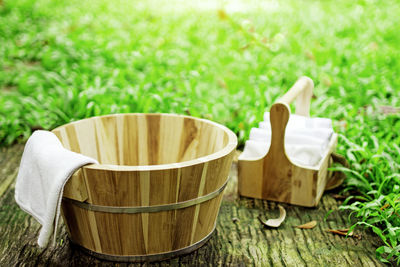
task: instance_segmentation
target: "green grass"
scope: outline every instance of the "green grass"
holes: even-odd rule
[[[315,82],[316,88],[311,110],[313,115],[334,118],[335,129],[344,136],[340,141],[338,149],[351,163],[351,172],[347,171],[346,189],[354,195],[362,196],[364,200],[344,206],[354,211],[359,226],[366,226],[382,237],[384,246],[376,250],[381,259],[399,260],[399,177],[400,115],[387,115],[380,112],[380,106],[400,106],[400,61],[399,48],[400,3],[394,0],[382,1],[299,1],[291,0],[259,2],[253,1],[202,1],[196,4],[185,1],[97,1],[5,0],[0,8],[0,145],[26,141],[34,128],[50,129],[67,122],[95,115],[125,112],[161,112],[178,113],[207,118],[224,124],[236,132],[242,145],[252,126],[262,119],[262,113],[302,75],[309,75]]]
[[[384,262],[392,261],[400,266],[400,116],[376,114],[372,109],[367,109],[353,119],[344,127],[338,152],[346,156],[350,164],[350,168],[338,167],[336,169],[343,171],[347,174],[346,187],[343,191],[347,191],[349,196],[339,209],[351,211],[349,218],[349,222],[355,222],[350,229],[361,226],[369,228],[382,239],[383,245],[376,250],[377,257]]]

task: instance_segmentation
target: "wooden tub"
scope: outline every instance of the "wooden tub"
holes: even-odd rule
[[[93,255],[104,259],[116,261],[147,261],[160,260],[195,250],[207,241],[215,228],[217,216],[237,141],[235,134],[225,127],[211,121],[185,116],[165,114],[116,114],[90,118],[64,125],[53,130],[66,148],[96,159],[101,163],[84,166],[74,174],[65,186],[62,204],[62,211],[71,241]]]

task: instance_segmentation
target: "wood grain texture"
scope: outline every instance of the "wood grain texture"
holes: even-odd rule
[[[78,169],[72,176],[69,183],[67,183],[64,187],[63,196],[79,201],[83,202],[87,200],[88,198],[88,194],[82,169]]]
[[[327,233],[326,229],[336,229],[350,227],[347,219],[348,213],[341,211],[334,212],[324,221],[324,216],[330,210],[337,210],[339,203],[328,194],[323,196],[318,207],[313,209],[283,204],[287,212],[287,218],[279,229],[269,229],[262,226],[257,217],[261,214],[267,218],[277,217],[278,213],[276,203],[268,201],[242,197],[237,196],[237,166],[233,165],[230,174],[231,178],[225,191],[217,220],[217,226],[215,234],[204,246],[192,253],[161,262],[136,264],[125,264],[102,261],[86,254],[71,244],[67,235],[67,230],[64,223],[60,223],[58,233],[56,246],[40,249],[37,244],[40,225],[35,219],[20,209],[15,202],[13,182],[0,197],[0,260],[0,266],[102,266],[106,267],[117,266],[153,266],[157,267],[170,266],[299,266],[385,266],[375,258],[375,249],[383,243],[370,231],[358,233],[363,235],[361,239],[347,238]],[[23,146],[18,145],[5,149],[0,148],[0,185],[14,175],[20,162]],[[293,227],[310,221],[315,219],[318,223],[315,228],[306,230],[298,229]],[[134,238],[131,242],[137,242]]]
[[[185,116],[162,114],[118,114],[87,119],[66,125],[53,130],[65,147],[79,153],[96,158],[100,164],[94,164],[82,167],[71,177],[66,186],[64,196],[79,201],[102,206],[125,207],[151,206],[176,203],[196,199],[219,189],[227,179],[237,141],[236,136],[225,127],[209,121]],[[72,240],[86,248],[99,253],[121,256],[133,256],[163,253],[187,247],[203,239],[213,230],[222,198],[217,197],[203,203],[181,209],[150,213],[128,214],[118,214],[90,211],[77,206],[70,202],[63,201],[62,205],[64,218]]]
[[[290,115],[290,109],[289,105],[294,99],[298,99],[296,108],[297,114],[305,116],[309,116],[309,112],[310,100],[312,95],[313,83],[311,79],[307,77],[301,77],[295,84],[285,95],[272,105],[270,112],[270,117],[272,134],[271,139],[271,145],[268,152],[264,157],[253,160],[239,160],[239,194],[243,196],[271,200],[309,207],[317,206],[328,179],[328,170],[331,154],[335,149],[337,142],[337,134],[333,134],[325,154],[317,166],[313,167],[301,166],[292,162],[288,157],[285,150],[285,131]]]

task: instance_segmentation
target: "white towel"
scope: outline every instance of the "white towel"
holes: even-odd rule
[[[332,120],[328,118],[311,117],[307,117],[295,114],[291,114],[289,118],[289,119],[287,127],[292,128],[298,129],[299,128],[328,128],[332,129]],[[264,116],[264,122],[270,122],[270,113],[265,111]]]
[[[285,135],[285,145],[308,145],[317,146],[321,148],[321,149],[325,149],[329,141],[330,137],[326,136],[321,136],[313,135],[311,132],[310,135],[299,133],[297,129],[292,131],[287,131]],[[270,143],[271,141],[271,132],[265,129],[252,128],[250,132],[250,140],[259,141]]]
[[[266,155],[269,149],[270,145],[270,143],[266,142],[250,140],[245,141],[245,146],[243,152],[243,153],[240,154],[238,159],[241,160],[254,160],[262,157]]]
[[[304,166],[315,166],[319,163],[323,156],[325,149],[321,149],[321,147],[313,145],[287,145],[286,147],[285,145],[285,150],[290,160],[299,165]]]
[[[293,133],[307,136],[314,137],[320,139],[330,139],[333,134],[334,133],[333,128],[326,127],[316,128],[295,128],[291,125],[286,126],[286,132],[289,133]],[[264,129],[271,133],[271,129],[270,122],[262,121],[264,122],[259,122],[259,127],[260,129]]]
[[[52,234],[57,230],[58,221],[62,196],[64,186],[73,173],[82,166],[91,163],[98,163],[96,160],[71,151],[64,148],[61,143],[55,135],[48,131],[35,131],[27,142],[22,157],[19,172],[17,178],[15,190],[15,199],[21,208],[35,218],[42,226],[38,239],[38,243],[40,247],[46,247]],[[56,235],[55,232],[53,242],[55,242]]]
[[[319,146],[313,145],[297,145],[293,144],[291,145],[285,144],[285,150],[287,155],[291,161],[299,165],[304,166],[314,166],[318,164],[322,157],[324,152]],[[245,148],[243,152],[239,155],[239,160],[253,160],[258,159],[266,155],[268,151],[270,146],[270,142],[257,141],[253,140],[247,140],[245,143]]]
[[[304,166],[315,166],[319,163],[327,149],[330,140],[333,134],[332,121],[326,118],[311,118],[293,114],[289,118],[285,133],[285,150],[287,155],[292,162]],[[259,128],[252,128],[250,132],[249,140],[246,141],[244,150],[238,159],[257,159],[266,155],[269,149],[271,141],[271,134],[270,113],[265,111],[264,116],[264,121],[259,123]]]

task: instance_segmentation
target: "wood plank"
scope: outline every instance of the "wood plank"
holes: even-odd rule
[[[274,217],[278,216],[277,203],[269,201],[252,199],[238,196],[236,192],[237,188],[237,175],[236,166],[232,166],[231,177],[224,196],[218,218],[216,231],[211,239],[203,247],[191,254],[161,262],[146,264],[148,266],[244,266],[248,265],[301,266],[307,265],[312,266],[384,266],[375,257],[375,249],[382,244],[370,231],[362,232],[362,239],[345,238],[327,233],[324,229],[331,228],[343,228],[348,226],[346,213],[334,212],[325,222],[323,219],[327,211],[338,208],[338,202],[329,195],[324,195],[317,208],[306,208],[282,204],[287,212],[287,219],[279,229],[267,229],[262,226],[257,218],[261,213],[267,217]],[[82,252],[71,244],[67,237],[65,226],[61,223],[58,233],[57,245],[43,250],[39,249],[36,243],[40,225],[30,216],[21,210],[14,201],[14,190],[11,185],[0,199],[0,262],[0,266],[13,266],[18,265],[37,266],[144,266],[140,264],[119,264],[99,260]],[[10,165],[0,163],[1,174],[0,181],[10,176],[19,165],[19,161],[22,151],[22,146],[9,148],[16,162]],[[313,229],[307,230],[297,229],[292,227],[313,220],[318,221],[318,225]]]

